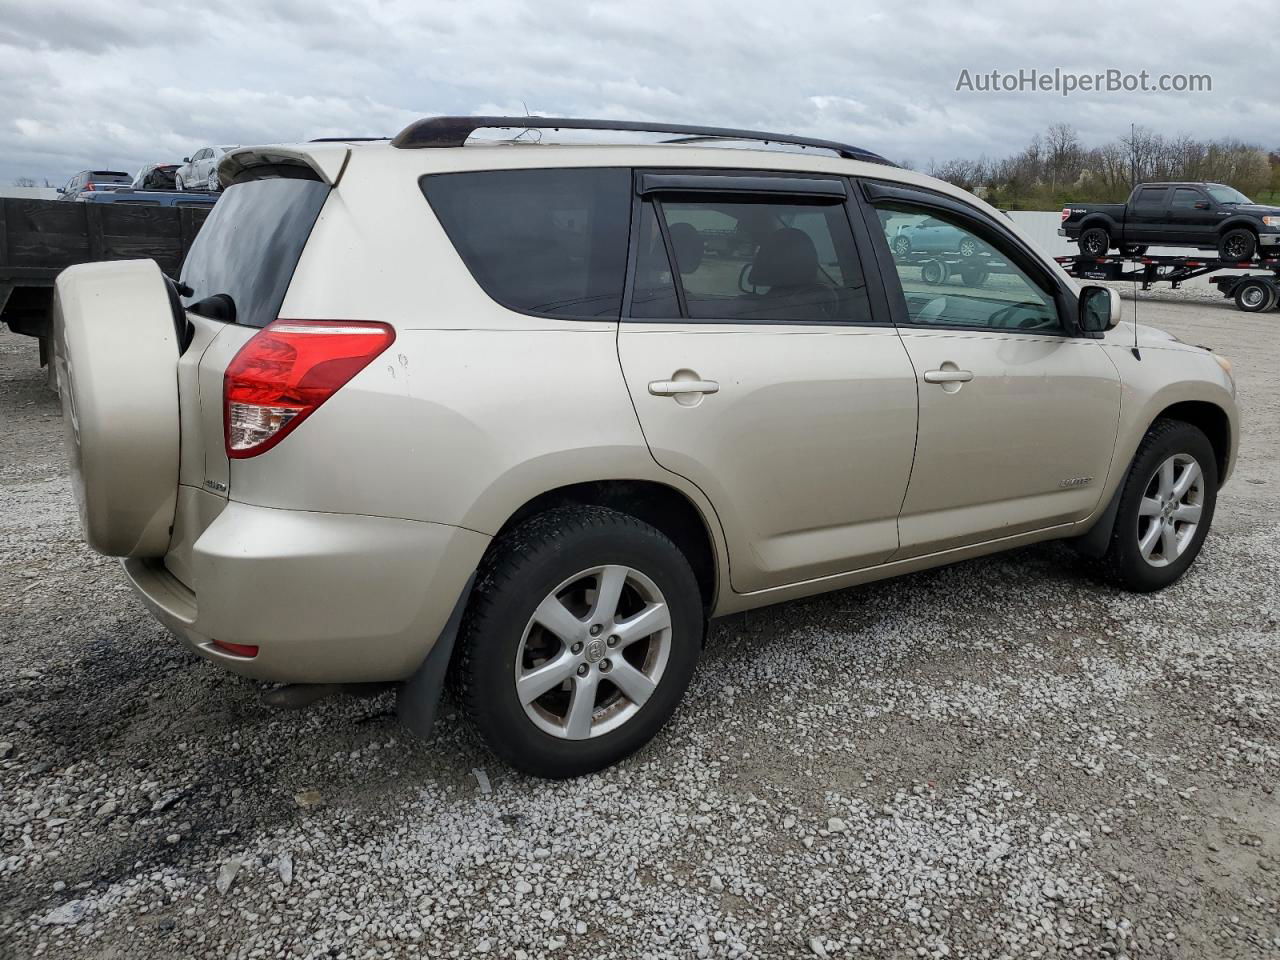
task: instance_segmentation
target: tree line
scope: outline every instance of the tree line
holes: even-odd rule
[[[1188,135],[1169,137],[1142,127],[1101,146],[1086,147],[1071,124],[1055,123],[1036,136],[1021,151],[1003,159],[953,160],[928,165],[929,174],[973,192],[1001,209],[1052,209],[1070,202],[1120,202],[1126,199],[1134,183],[1167,180],[1208,181],[1229,184],[1255,200],[1280,199],[1280,150],[1271,150],[1235,139],[1198,140]]]

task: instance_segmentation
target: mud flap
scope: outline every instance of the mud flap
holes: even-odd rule
[[[427,656],[414,674],[397,689],[396,708],[398,717],[402,725],[417,737],[425,738],[430,735],[437,714],[446,675],[460,626],[475,579],[474,572],[468,579],[443,630]]]

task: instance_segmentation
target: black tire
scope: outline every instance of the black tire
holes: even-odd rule
[[[1149,592],[1163,589],[1178,580],[1197,557],[1212,523],[1218,484],[1217,460],[1211,443],[1200,429],[1183,421],[1160,419],[1149,429],[1133,459],[1122,489],[1120,502],[1108,549],[1102,559],[1102,573],[1114,583],[1135,592]],[[1177,455],[1190,456],[1202,470],[1203,486],[1200,503],[1200,518],[1192,536],[1176,559],[1159,567],[1143,557],[1139,544],[1142,524],[1160,521],[1158,517],[1142,517],[1140,510],[1142,501],[1157,478],[1156,473],[1164,462]]]
[[[583,775],[614,764],[648,743],[674,713],[692,676],[701,650],[705,620],[700,591],[687,559],[664,533],[626,514],[596,506],[561,507],[536,516],[496,540],[482,562],[460,634],[457,679],[464,708],[489,748],[515,769],[537,776],[559,779]],[[516,660],[526,628],[539,605],[566,581],[585,569],[617,563],[639,571],[656,585],[668,607],[671,620],[670,647],[664,667],[650,696],[636,712],[616,729],[585,739],[567,739],[542,730],[526,712],[516,692]],[[540,696],[560,694],[560,685]],[[587,668],[592,669],[608,662],[607,658]]]
[[[1082,255],[1096,257],[1105,256],[1109,251],[1111,244],[1109,233],[1105,228],[1094,226],[1086,229],[1081,233],[1078,242],[1079,250]]]
[[[986,267],[979,265],[966,265],[961,267],[960,272],[961,278],[964,286],[972,288],[981,288],[989,278],[990,272]]]
[[[900,235],[894,238],[891,244],[893,255],[897,258],[901,258],[909,256],[912,251],[912,245],[909,237]]]
[[[1148,252],[1148,245],[1123,245],[1120,248],[1120,253],[1127,257],[1142,257]]]
[[[945,283],[951,273],[947,264],[940,260],[928,260],[921,267],[921,278],[923,282],[932,285],[939,285]]]
[[[1226,232],[1220,239],[1218,249],[1219,259],[1235,262],[1242,262],[1252,260],[1257,250],[1258,244],[1257,236],[1250,230],[1246,228],[1236,228]]]
[[[1248,280],[1238,284],[1234,293],[1234,298],[1237,308],[1245,312],[1255,313],[1268,311],[1276,305],[1277,297],[1277,289],[1272,283],[1261,280]]]

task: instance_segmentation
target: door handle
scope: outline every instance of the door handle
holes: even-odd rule
[[[647,389],[652,396],[674,396],[688,394],[713,394],[719,392],[719,382],[707,380],[669,380],[665,381],[650,381]]]
[[[974,375],[971,371],[955,369],[928,370],[923,375],[925,382],[933,384],[941,384],[970,382],[974,379]]]

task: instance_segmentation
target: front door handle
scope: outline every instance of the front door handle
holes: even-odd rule
[[[975,375],[970,371],[953,368],[927,371],[923,375],[925,382],[933,384],[963,383],[972,381]]]
[[[688,394],[714,394],[720,390],[718,382],[707,380],[669,380],[665,381],[650,381],[647,389],[652,396],[674,396]]]

